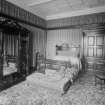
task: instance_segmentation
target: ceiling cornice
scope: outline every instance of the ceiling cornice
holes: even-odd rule
[[[27,5],[29,6],[34,6],[45,3],[53,1],[51,0],[40,0],[38,1],[34,1],[31,3]]]
[[[105,6],[101,6],[103,7],[96,7],[94,8],[81,10],[72,12],[66,12],[58,14],[50,15],[45,18],[47,20],[59,19],[64,18],[72,17],[77,16],[86,15],[90,14],[97,13],[105,12]]]

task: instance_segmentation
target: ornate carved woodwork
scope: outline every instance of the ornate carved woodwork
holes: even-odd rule
[[[27,76],[29,71],[28,72],[29,68],[28,70],[29,65],[28,60],[29,62],[29,49],[28,51],[29,47],[29,37],[30,31],[29,31],[25,28],[23,27],[15,21],[1,17],[0,20],[0,81],[3,81],[1,82],[0,82],[0,86],[4,86],[5,84],[7,87],[7,83],[9,85],[15,81],[15,82],[21,80]],[[9,73],[4,73],[4,72],[9,66],[9,69],[7,69]],[[12,82],[7,82],[10,81]],[[16,67],[16,71],[15,69]]]

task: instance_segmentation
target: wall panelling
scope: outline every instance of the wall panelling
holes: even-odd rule
[[[56,28],[60,27],[58,28],[63,27],[78,26],[86,25],[93,24],[101,24],[105,23],[105,13],[95,13],[97,14],[92,14],[88,15],[78,16],[66,18],[59,19],[49,20],[47,22],[47,28],[50,29]]]
[[[47,58],[51,58],[55,56],[56,54],[56,45],[62,45],[60,44],[65,43],[74,44],[81,45],[82,37],[82,30],[80,29],[60,29],[56,30],[48,30],[47,33],[47,41],[46,56]]]
[[[31,31],[30,38],[30,39],[29,43],[30,41],[29,46],[30,52],[29,50],[30,54],[30,56],[31,60],[30,58],[31,62],[30,60],[31,63],[31,66],[34,67],[36,63],[36,52],[39,52],[45,56],[46,54],[46,41],[47,37],[46,34],[46,30],[45,30],[31,26],[30,25],[22,24],[23,26],[27,28],[27,29]]]
[[[35,15],[17,6],[5,0],[0,0],[0,10],[2,11],[0,11],[2,15],[5,15],[9,17],[9,16],[13,18],[17,19],[23,22],[33,25],[38,26],[42,28],[45,28],[46,26],[46,21],[38,16]]]

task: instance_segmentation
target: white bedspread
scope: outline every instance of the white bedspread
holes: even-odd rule
[[[53,89],[60,90],[58,91],[63,92],[63,88],[65,84],[69,79],[67,78],[63,78],[59,77],[56,73],[55,77],[51,76],[52,75],[47,75],[40,73],[33,73],[33,74],[27,77],[27,80],[33,83],[35,83],[41,86],[47,87]]]
[[[73,56],[62,56],[58,55],[52,58],[54,60],[67,61],[71,63],[73,65],[78,65],[78,66],[81,70],[81,62],[80,58]]]
[[[60,71],[62,71],[60,67],[60,70],[57,71],[53,69],[54,70],[46,68],[45,70],[45,74],[39,73],[35,73],[27,77],[27,80],[33,83],[35,83],[42,86],[58,90],[62,92],[63,92],[64,87],[67,82],[70,81],[73,83],[73,82],[76,76],[77,78],[79,71],[81,67],[81,63],[79,58],[78,57],[66,56],[56,56],[51,60],[66,61],[70,62],[71,65],[73,65],[69,67],[69,65],[66,69],[62,70],[65,71],[60,73]],[[53,66],[53,63],[52,64]]]

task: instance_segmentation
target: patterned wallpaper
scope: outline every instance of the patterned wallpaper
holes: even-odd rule
[[[82,38],[82,30],[80,29],[60,29],[56,30],[51,30],[47,31],[47,41],[46,56],[47,58],[51,58],[55,56],[56,54],[56,45],[61,45],[61,44],[66,42],[66,43],[70,44],[74,44],[74,43],[78,45],[81,44]]]

